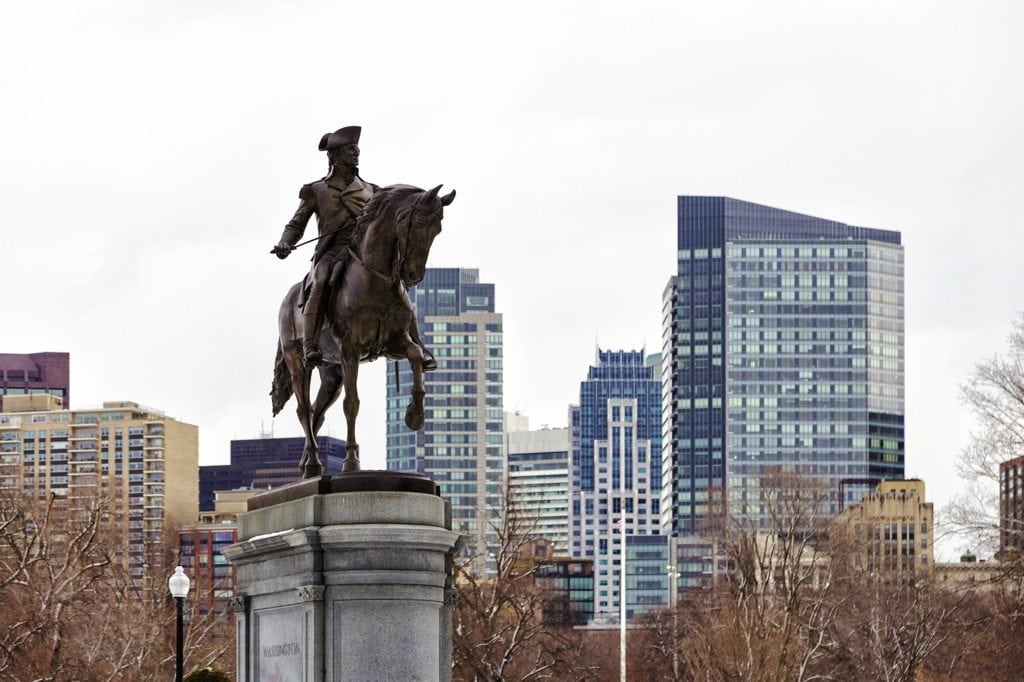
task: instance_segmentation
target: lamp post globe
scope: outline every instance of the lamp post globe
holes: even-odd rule
[[[190,578],[185,574],[182,566],[177,566],[173,575],[168,580],[168,585],[171,595],[176,598],[185,598],[189,592],[190,586]]]
[[[183,653],[183,602],[189,591],[190,581],[187,575],[185,575],[183,567],[179,565],[175,569],[174,573],[168,580],[169,591],[176,602],[176,667],[175,678],[176,682],[182,682],[184,658]]]

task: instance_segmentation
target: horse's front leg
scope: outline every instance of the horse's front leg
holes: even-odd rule
[[[342,464],[342,472],[359,471],[360,467],[358,444],[356,438],[355,424],[359,409],[359,400],[357,388],[359,357],[353,352],[346,349],[343,353],[342,362],[342,379],[345,395],[343,401],[343,407],[346,418],[347,427],[346,442],[346,457]]]
[[[325,420],[326,412],[341,394],[342,386],[342,369],[340,364],[326,364],[319,366],[320,378],[320,388],[315,402],[312,407],[313,434],[318,434]]]
[[[413,377],[411,400],[407,408],[405,419],[406,425],[412,430],[417,431],[424,427],[424,401],[425,391],[423,379],[425,357],[421,346],[412,340],[410,336],[405,334],[405,352]]]

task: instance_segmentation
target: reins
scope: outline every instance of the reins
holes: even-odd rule
[[[409,235],[415,215],[415,211],[412,207],[409,211],[409,217],[404,226],[404,233],[396,234],[396,252],[392,267],[392,274],[386,274],[380,271],[366,263],[352,246],[349,246],[348,250],[353,259],[364,269],[378,278],[390,284],[392,284],[401,278],[400,273],[404,264],[405,252],[403,248],[403,244],[407,244]]]

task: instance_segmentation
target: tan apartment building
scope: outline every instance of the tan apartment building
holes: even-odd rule
[[[1014,589],[1015,580],[1006,580],[1012,569],[996,560],[979,559],[968,550],[960,558],[958,563],[939,563],[935,565],[934,575],[936,583],[951,591],[964,591],[993,592],[1001,589],[1009,592]]]
[[[842,533],[835,537],[844,537],[850,542],[848,546],[854,568],[873,573],[897,573],[927,571],[934,565],[933,538],[933,504],[925,501],[925,483],[918,479],[881,481],[875,491],[863,495],[859,503],[845,509],[836,516],[835,528]]]
[[[175,420],[159,411],[131,402],[105,402],[100,408],[61,409],[58,401],[50,395],[6,396],[0,416],[0,488],[19,489],[27,495],[43,499],[53,496],[73,501],[77,498],[91,498],[98,494],[109,497],[114,516],[122,526],[131,572],[140,581],[149,558],[161,557],[177,526],[194,523],[198,516],[198,427]]]
[[[214,491],[214,511],[199,511],[199,524],[220,524],[237,522],[239,515],[248,511],[248,500],[255,495],[267,490],[249,487],[230,490],[222,490]]]

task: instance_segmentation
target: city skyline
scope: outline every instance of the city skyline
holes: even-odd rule
[[[478,267],[500,288],[505,322],[505,410],[522,410],[537,425],[561,426],[575,388],[577,369],[600,347],[660,349],[660,294],[675,265],[675,197],[680,194],[720,194],[859,224],[899,227],[907,247],[907,475],[926,477],[937,509],[959,488],[952,464],[969,438],[971,419],[955,389],[977,362],[1002,350],[1024,287],[1024,275],[1014,257],[1023,247],[1009,197],[1024,179],[1020,81],[1024,51],[1015,36],[1024,8],[1005,2],[967,8],[920,2],[826,10],[794,4],[661,8],[646,13],[619,7],[523,5],[506,12],[465,4],[444,13],[411,5],[399,10],[315,6],[308,15],[257,5],[244,13],[194,4],[163,10],[100,5],[15,8],[0,29],[5,62],[32,64],[0,75],[10,105],[0,135],[5,151],[0,187],[6,263],[0,284],[43,313],[4,324],[4,353],[70,352],[74,409],[132,397],[199,425],[202,464],[226,462],[231,438],[250,438],[271,425],[269,391],[277,303],[307,266],[301,253],[283,263],[266,254],[293,210],[297,188],[323,174],[319,136],[344,124],[363,124],[362,173],[374,183],[444,184],[459,191],[432,254],[431,267]],[[360,437],[366,467],[384,466],[384,363],[365,369]],[[355,26],[342,40],[375,68],[338,75],[328,58],[342,24]],[[278,436],[298,435],[291,404],[273,426]],[[345,422],[336,406],[322,433],[341,437]],[[53,204],[57,186],[62,218],[48,221],[36,207]]]

